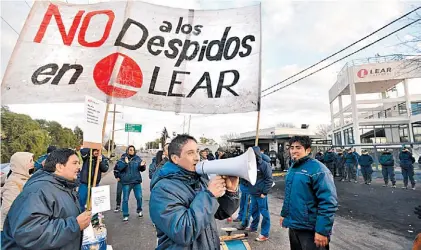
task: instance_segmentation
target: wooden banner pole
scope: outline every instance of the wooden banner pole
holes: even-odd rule
[[[91,174],[90,174],[92,171],[92,151],[93,151],[91,147],[90,151],[89,162],[89,169],[88,167],[89,172],[87,173],[89,173],[88,178],[88,188],[87,200],[86,202],[88,208],[90,205],[90,197],[91,183],[92,177],[91,179]],[[84,209],[83,207],[82,209]]]
[[[105,133],[106,126],[108,115],[109,107],[109,103],[107,103],[105,113],[104,122],[103,120],[102,135],[102,140],[103,140]],[[100,161],[97,160],[96,163],[95,171],[94,176],[93,183],[93,187],[97,186],[96,185],[98,174],[99,167]],[[98,156],[102,155],[102,142],[100,147]],[[88,210],[91,210],[92,204],[93,203],[89,202]],[[92,192],[90,191],[92,190],[88,189],[88,193]]]

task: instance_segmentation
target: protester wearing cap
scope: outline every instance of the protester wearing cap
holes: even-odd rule
[[[359,157],[358,162],[361,167],[361,171],[364,179],[365,184],[370,185],[371,185],[372,177],[372,172],[373,172],[372,168],[373,158],[369,155],[367,150],[362,150],[362,155]]]
[[[400,154],[399,155],[400,165],[402,173],[404,185],[402,188],[404,189],[408,189],[408,179],[411,181],[412,189],[415,190],[414,169],[413,163],[415,162],[415,159],[412,154],[407,147],[404,146]]]
[[[394,159],[392,154],[386,148],[382,153],[380,157],[379,162],[382,167],[382,174],[384,178],[384,183],[383,187],[387,187],[388,186],[389,178],[391,179],[393,189],[394,188],[396,188],[396,184],[394,168]]]
[[[350,183],[352,180],[356,183],[357,183],[356,170],[357,170],[356,167],[358,164],[358,158],[356,154],[355,155],[351,148],[349,148],[346,153],[344,157],[345,159],[345,179],[347,179]]]

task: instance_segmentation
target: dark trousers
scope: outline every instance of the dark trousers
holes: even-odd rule
[[[361,166],[361,170],[364,180],[366,183],[370,183],[372,180],[372,173],[373,171],[371,166]]]
[[[408,185],[408,178],[410,181],[412,186],[415,187],[414,170],[414,166],[412,165],[410,166],[401,166],[402,173],[404,185],[406,188]]]
[[[382,166],[382,172],[384,179],[385,184],[387,185],[389,181],[389,177],[393,185],[395,185],[396,182],[395,177],[394,166]]]
[[[335,163],[333,162],[330,162],[326,163],[327,168],[331,171],[332,175],[335,176],[336,174],[335,167]]]
[[[315,243],[314,242],[315,232],[313,231],[307,230],[303,230],[289,229],[289,233],[290,245],[291,250],[329,250],[329,244],[325,247],[317,247]]]
[[[120,207],[121,205],[122,198],[123,186],[120,181],[118,181],[117,186],[116,201],[116,206]]]

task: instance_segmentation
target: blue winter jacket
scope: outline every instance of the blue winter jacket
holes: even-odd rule
[[[153,156],[152,161],[149,166],[149,179],[152,179],[153,175],[156,171],[156,157],[154,157]]]
[[[322,235],[327,236],[331,234],[334,220],[334,216],[338,206],[336,189],[332,174],[328,168],[318,161],[309,157],[304,157],[293,164],[286,175],[285,188],[285,197],[281,213],[284,218],[282,226],[288,228],[302,230],[309,230],[314,231]]]
[[[359,157],[358,162],[361,167],[371,167],[371,166],[373,162],[373,158],[368,154],[363,154]]]
[[[48,154],[45,154],[41,156],[34,162],[34,166],[35,170],[36,171],[43,168],[42,163],[48,156]]]
[[[255,185],[252,186],[250,182],[246,182],[246,186],[248,190],[248,193],[254,196],[267,195],[270,190],[271,189],[273,184],[272,169],[270,165],[270,159],[267,155],[263,154],[260,154],[260,157],[256,157],[257,169],[257,179]],[[260,150],[259,149],[255,149],[255,153]]]
[[[156,227],[158,242],[156,249],[205,249],[220,250],[220,244],[217,225],[215,219],[223,220],[231,216],[237,209],[239,205],[239,199],[238,192],[234,193],[227,192],[225,195],[217,199],[207,189],[208,181],[207,176],[200,176],[195,172],[188,171],[171,162],[168,162],[154,174],[151,183],[151,193],[149,205],[150,216]]]
[[[358,159],[357,155],[352,152],[353,153],[345,153],[344,157],[345,159],[345,164],[349,164],[356,165],[358,163]]]
[[[415,161],[415,159],[409,151],[403,151],[399,154],[400,166],[403,167],[411,167],[412,165]]]
[[[379,161],[380,165],[385,166],[394,166],[394,160],[393,155],[389,152],[384,152],[380,157]]]
[[[10,209],[7,217],[5,221],[1,241],[2,249],[40,249],[71,250],[80,249],[82,242],[82,234],[76,218],[81,212],[77,195],[75,182],[71,182],[52,173],[47,172],[43,170],[39,170],[31,176],[25,185],[22,192],[17,196]]]
[[[271,162],[271,158],[267,155],[263,153],[261,153],[261,156],[264,161],[270,163]]]
[[[320,152],[319,152],[315,155],[315,159],[323,163],[324,161],[324,154]]]
[[[341,154],[337,154],[336,157],[336,166],[339,168],[343,168],[345,163],[345,158],[342,152]]]
[[[327,163],[334,163],[336,159],[336,154],[333,152],[327,152],[324,156],[324,162]]]
[[[80,182],[84,184],[88,184],[89,176],[88,172],[89,172],[90,153],[90,149],[89,148],[85,148],[80,150],[81,155],[83,162],[82,168],[80,172]],[[100,184],[101,177],[101,173],[104,173],[108,171],[109,167],[108,159],[104,156],[102,156],[102,160],[99,164],[99,171],[97,177],[97,181],[96,185]],[[92,157],[91,176],[91,184],[93,184],[94,177],[96,164],[97,160],[97,157]]]
[[[138,184],[142,183],[142,177],[140,172],[142,172],[146,170],[146,166],[141,166],[142,159],[137,155],[131,156],[126,153],[122,155],[121,159],[117,161],[115,169],[119,171],[120,179],[121,184],[125,185],[134,184]],[[126,155],[129,159],[129,162],[127,163],[126,164],[125,159]]]

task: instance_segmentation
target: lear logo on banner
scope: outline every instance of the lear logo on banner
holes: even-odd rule
[[[357,72],[357,76],[360,78],[364,78],[368,76],[371,77],[378,76],[382,76],[391,74],[392,70],[389,66],[388,68],[370,69],[371,70],[363,69],[362,69]]]
[[[94,69],[93,73],[93,77],[98,88],[107,95],[122,98],[127,98],[135,95],[142,85],[143,80],[143,76],[142,72],[140,68],[134,60],[127,56],[120,53],[114,53],[104,58],[97,63]],[[113,78],[113,69],[117,71],[117,77]]]

